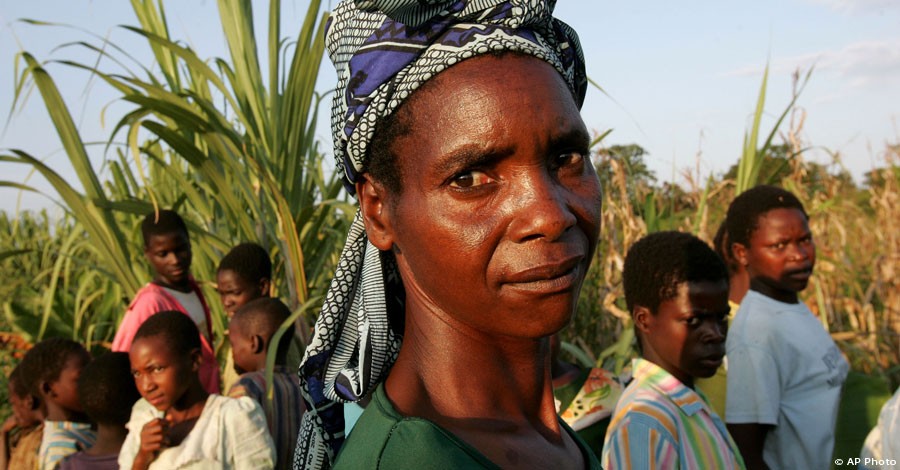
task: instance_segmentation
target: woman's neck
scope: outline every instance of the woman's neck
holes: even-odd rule
[[[427,418],[453,431],[473,427],[491,427],[497,432],[524,428],[540,429],[550,441],[558,439],[560,431],[551,388],[549,357],[549,338],[527,339],[486,335],[439,313],[429,312],[411,314],[408,308],[403,346],[385,384],[387,394],[398,411],[403,415]]]

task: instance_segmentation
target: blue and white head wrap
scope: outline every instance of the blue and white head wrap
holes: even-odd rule
[[[335,157],[348,189],[352,194],[380,120],[394,112],[419,86],[450,66],[469,58],[492,52],[512,51],[533,56],[553,65],[568,84],[579,107],[583,102],[587,83],[582,52],[575,32],[567,25],[551,16],[556,0],[345,0],[334,10],[324,40],[338,77],[331,118]],[[343,402],[353,402],[367,395],[385,378],[399,351],[403,329],[392,318],[403,318],[403,290],[392,253],[380,251],[368,242],[362,218],[357,213],[300,369],[300,379],[307,407],[295,455],[294,469],[331,467],[344,438]]]

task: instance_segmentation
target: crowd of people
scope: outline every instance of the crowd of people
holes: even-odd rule
[[[758,186],[734,199],[712,247],[693,235],[671,231],[648,234],[628,249],[623,274],[625,298],[640,354],[622,374],[563,361],[557,334],[573,316],[583,281],[597,249],[601,223],[600,184],[589,156],[590,137],[579,113],[588,84],[577,34],[552,15],[554,1],[346,1],[333,11],[325,42],[339,75],[332,116],[336,158],[349,192],[359,199],[359,209],[305,352],[296,349],[292,327],[276,339],[291,313],[271,292],[272,263],[265,248],[249,242],[236,246],[221,261],[215,282],[229,320],[226,364],[217,362],[209,304],[191,274],[191,239],[183,219],[170,209],[150,212],[141,223],[144,251],[155,277],[135,295],[119,326],[110,352],[94,358],[78,342],[54,337],[35,344],[8,378],[14,416],[4,425],[3,456],[8,468],[70,469],[281,468],[625,468],[830,468],[837,411],[848,364],[818,319],[797,296],[806,288],[815,264],[815,245],[806,210],[794,194],[773,186]],[[889,422],[873,431],[865,450],[874,462],[889,462],[898,438]],[[362,403],[366,409],[354,424],[345,415],[345,403]],[[275,367],[266,365],[272,349]]]

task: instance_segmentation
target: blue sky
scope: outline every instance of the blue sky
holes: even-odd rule
[[[591,90],[582,113],[589,128],[599,131],[613,129],[606,144],[638,143],[649,151],[648,163],[660,179],[683,182],[684,171],[721,174],[739,157],[744,132],[750,123],[766,62],[771,67],[764,130],[768,130],[790,99],[792,72],[816,66],[811,79],[798,104],[807,113],[800,137],[812,147],[806,158],[828,164],[836,151],[857,180],[869,169],[882,165],[884,144],[900,140],[900,0],[763,0],[740,2],[636,0],[632,1],[558,0],[556,15],[571,24],[581,35],[589,74],[613,99]],[[20,148],[42,158],[64,175],[73,174],[36,95],[6,123],[12,97],[14,56],[21,46],[41,59],[74,58],[85,61],[91,58],[73,47],[53,51],[59,44],[88,38],[84,32],[65,28],[39,27],[15,21],[21,17],[75,25],[110,39],[139,58],[150,56],[145,44],[117,24],[136,24],[129,2],[122,0],[89,1],[85,0],[0,0],[0,131],[0,148]],[[125,106],[111,102],[113,95],[96,82],[89,84],[86,75],[55,64],[50,68],[87,140],[103,141]],[[188,42],[205,57],[225,55],[213,0],[183,0],[165,3],[172,35]],[[0,188],[0,210],[43,208],[52,204],[47,198]],[[284,0],[282,35],[294,35],[308,2]],[[22,181],[30,176],[26,167],[0,162],[0,179]],[[317,89],[324,91],[333,86],[333,69],[325,60]],[[256,1],[257,22],[261,32],[268,1]],[[317,134],[330,147],[329,131],[323,126]],[[36,176],[28,183],[49,190]],[[99,162],[101,145],[95,150]]]

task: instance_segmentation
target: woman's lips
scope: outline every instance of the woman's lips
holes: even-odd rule
[[[581,261],[584,255],[579,255],[570,257],[558,262],[547,263],[521,271],[507,277],[503,284],[508,287],[518,290],[522,290],[537,293],[554,293],[568,290],[575,286],[581,275]]]

